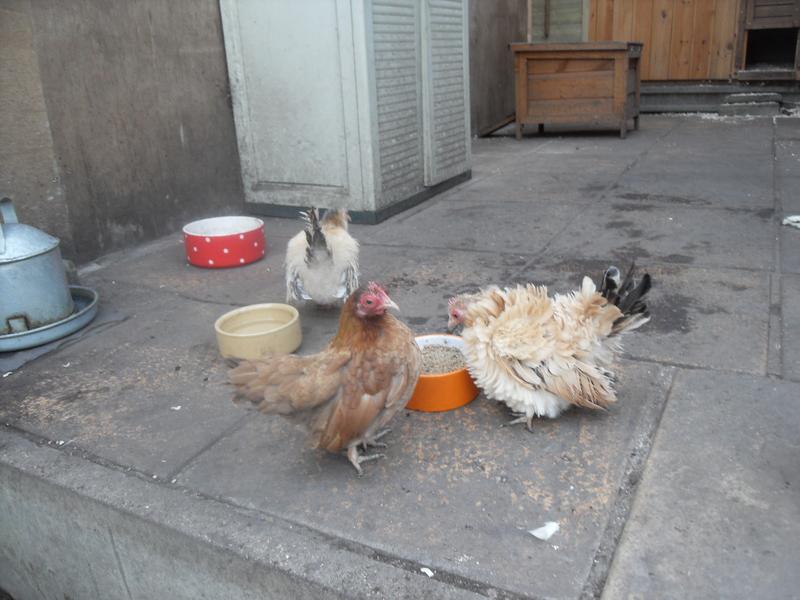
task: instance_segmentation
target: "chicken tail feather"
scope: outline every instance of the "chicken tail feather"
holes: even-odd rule
[[[634,276],[635,268],[635,263],[633,263],[623,279],[619,270],[616,266],[610,266],[604,274],[600,291],[601,295],[607,299],[609,303],[618,307],[622,314],[613,324],[611,335],[616,335],[636,329],[650,320],[650,314],[644,298],[652,286],[651,276],[646,272],[638,282]]]
[[[306,222],[305,233],[307,243],[305,263],[309,265],[315,261],[317,251],[323,250],[329,254],[326,238],[321,228],[318,208],[312,207],[307,211],[301,213],[301,218]]]

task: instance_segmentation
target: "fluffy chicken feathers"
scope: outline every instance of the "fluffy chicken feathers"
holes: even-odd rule
[[[331,452],[347,450],[348,457],[360,475],[360,463],[380,455],[364,456],[358,453],[358,445],[376,445],[384,427],[410,400],[420,372],[421,356],[412,332],[385,309],[396,306],[382,287],[372,282],[366,289],[361,288],[352,294],[342,308],[337,335],[322,352],[309,356],[285,355],[254,361],[245,361],[231,371],[229,377],[235,388],[235,402],[249,402],[262,412],[286,415],[309,426],[311,446]]]
[[[316,207],[300,214],[306,224],[303,230],[290,239],[287,246],[285,265],[287,296],[287,302],[301,303],[309,300],[321,305],[329,306],[342,303],[358,286],[358,270],[359,244],[348,232],[349,215],[346,209],[328,210],[321,220]]]
[[[591,278],[585,277],[579,290],[550,298],[545,287],[530,284],[513,288],[488,288],[476,294],[459,296],[450,300],[450,325],[464,323],[465,356],[471,373],[488,397],[504,402],[521,417],[513,422],[527,422],[529,430],[534,416],[555,417],[571,405],[589,408],[604,408],[616,400],[612,373],[608,368],[619,348],[618,334],[638,328],[649,320],[649,313],[642,299],[650,288],[650,276],[645,274],[638,286],[633,278],[632,269],[621,284],[618,270],[612,266],[606,273],[599,292]]]

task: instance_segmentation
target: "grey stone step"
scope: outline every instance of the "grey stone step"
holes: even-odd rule
[[[782,97],[780,93],[761,92],[763,93],[736,93],[727,95],[723,100],[723,104],[730,104],[762,102],[776,102],[780,103],[782,101]]]
[[[777,102],[749,102],[745,103],[738,103],[722,104],[719,109],[719,114],[729,116],[774,116],[780,114],[780,104]]]

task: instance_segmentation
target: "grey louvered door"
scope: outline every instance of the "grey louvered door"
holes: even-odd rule
[[[469,84],[468,35],[469,29],[467,0],[422,0],[422,77],[425,185],[430,186],[462,173],[470,168]]]
[[[420,29],[419,24],[420,0],[374,0],[372,6],[372,27],[379,156],[382,194],[389,201],[404,198],[417,192],[423,177],[420,56],[419,39]]]

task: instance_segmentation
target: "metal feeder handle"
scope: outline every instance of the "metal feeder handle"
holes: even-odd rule
[[[4,223],[8,224],[13,223],[18,223],[17,215],[14,209],[12,201],[10,198],[5,197],[0,200],[0,214]],[[5,253],[5,240],[4,236],[3,229],[0,225],[0,254]]]

